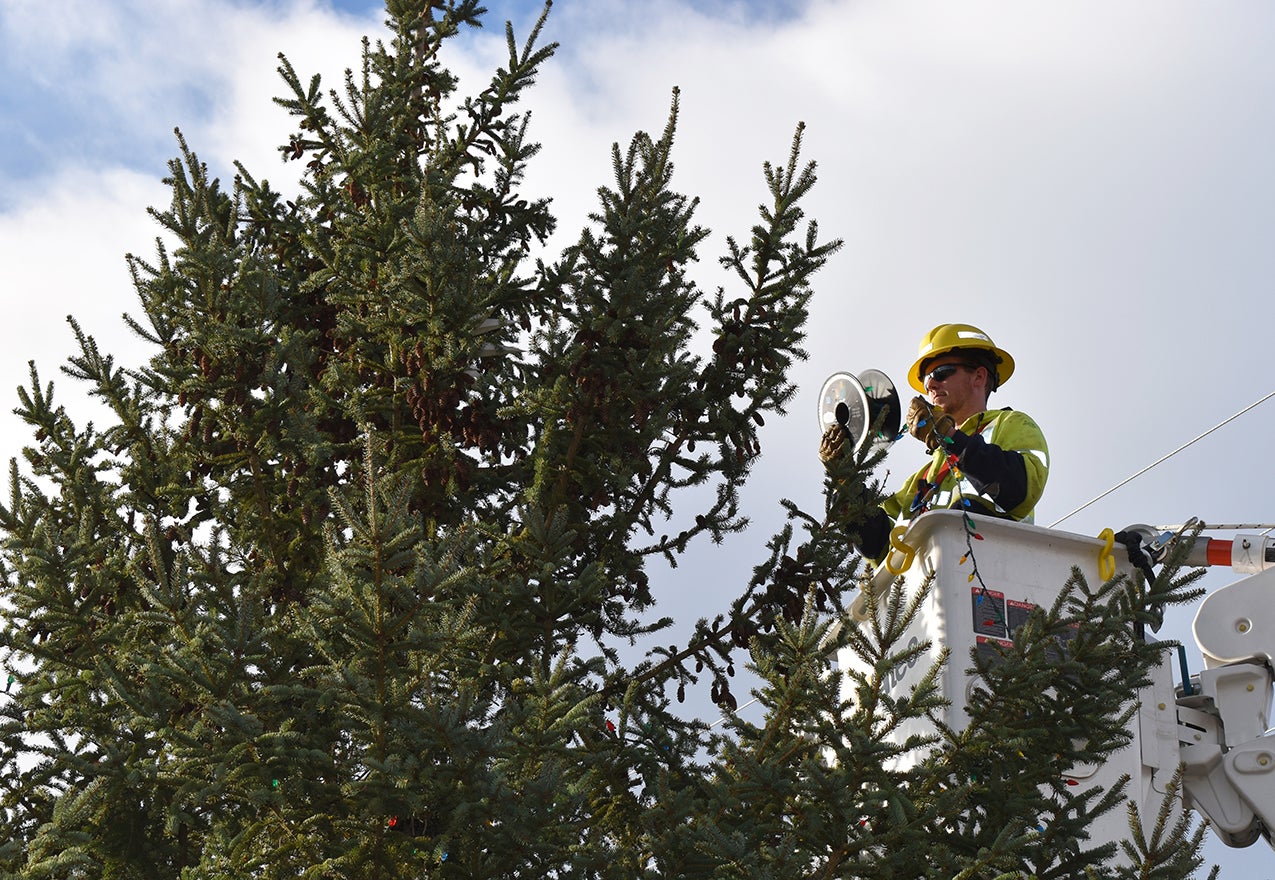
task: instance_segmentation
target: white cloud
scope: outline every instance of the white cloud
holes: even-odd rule
[[[125,252],[147,253],[159,229],[143,208],[158,201],[164,194],[157,182],[127,171],[102,172],[71,168],[45,184],[41,197],[12,214],[0,214],[0,237],[6,257],[0,264],[0,290],[4,298],[7,320],[0,322],[0,392],[8,403],[0,429],[6,459],[29,441],[29,433],[6,414],[17,401],[14,388],[29,384],[27,362],[35,359],[43,383],[54,379],[60,400],[83,401],[70,379],[61,375],[58,368],[76,348],[66,317],[73,314],[84,331],[98,338],[104,351],[116,353],[118,361],[136,365],[143,351],[139,340],[125,328],[119,316],[125,311],[137,311],[124,257]]]

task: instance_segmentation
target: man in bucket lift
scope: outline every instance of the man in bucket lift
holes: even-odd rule
[[[934,508],[956,507],[983,514],[1030,522],[1048,477],[1048,449],[1041,430],[1029,416],[1009,409],[987,410],[988,396],[1012,376],[1015,360],[978,328],[967,324],[941,324],[929,332],[920,343],[918,357],[907,374],[910,387],[930,397],[914,397],[905,416],[909,434],[925,444],[932,455],[930,462],[914,475],[863,522],[850,525],[859,535],[859,549],[865,557],[880,561],[888,548],[891,528]],[[835,424],[821,438],[820,458],[827,466],[843,451],[845,432]]]

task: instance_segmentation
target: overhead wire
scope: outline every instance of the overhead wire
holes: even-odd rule
[[[1155,530],[1161,532],[1178,532],[1198,525],[1201,531],[1233,531],[1262,529],[1266,532],[1275,531],[1275,524],[1257,523],[1212,523],[1202,522],[1155,526]]]
[[[1231,416],[1134,474],[1052,523],[1049,527],[1053,528],[1129,483],[1175,455],[1181,452],[1195,443],[1268,400],[1275,396],[1275,391],[1273,391]]]
[[[755,697],[739,707],[733,714],[738,715],[738,712],[760,702],[760,698]],[[710,729],[723,723],[729,718],[724,713],[722,716],[708,725]]]

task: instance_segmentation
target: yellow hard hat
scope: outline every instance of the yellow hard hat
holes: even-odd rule
[[[1014,360],[1007,352],[995,346],[990,337],[978,328],[967,324],[941,324],[925,335],[918,348],[918,357],[908,373],[908,380],[911,387],[921,393],[926,393],[922,368],[926,362],[953,351],[974,351],[986,353],[978,359],[990,359],[995,369],[993,389],[1008,380],[1014,369]]]

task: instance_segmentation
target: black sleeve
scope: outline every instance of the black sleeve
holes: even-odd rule
[[[873,509],[866,521],[856,524],[851,524],[846,527],[852,534],[857,533],[858,539],[856,546],[862,556],[868,559],[878,560],[887,549],[892,520],[885,511],[878,507]]]
[[[958,455],[958,465],[978,493],[994,498],[1002,510],[1011,511],[1026,499],[1028,488],[1026,465],[1020,452],[1005,449],[987,442],[979,435],[970,436],[956,430],[950,437],[952,450]]]

